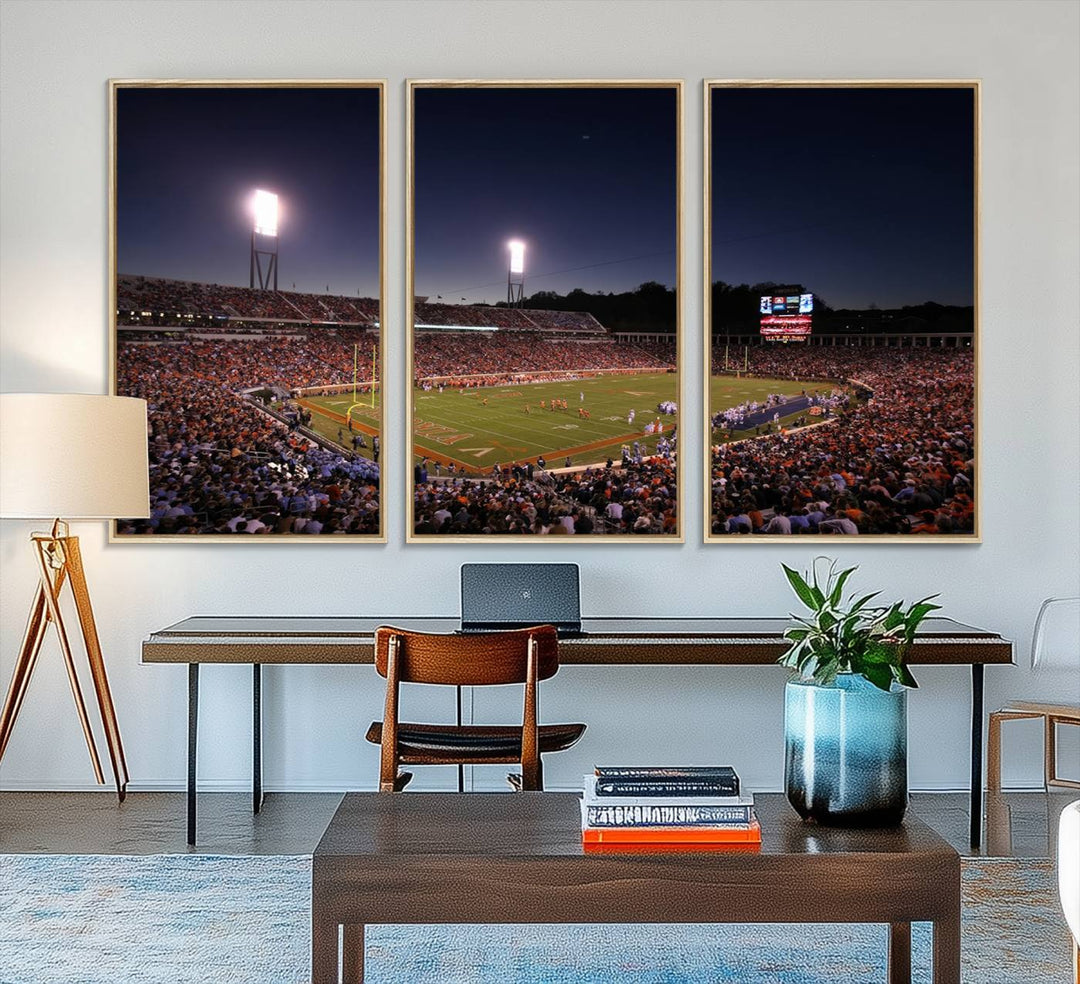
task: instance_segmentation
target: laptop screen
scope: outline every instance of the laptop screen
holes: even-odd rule
[[[540,563],[536,564],[462,564],[461,569],[461,610],[463,627],[508,627],[544,624],[575,627],[580,625],[579,569],[577,564]]]

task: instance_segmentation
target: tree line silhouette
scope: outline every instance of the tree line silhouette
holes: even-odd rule
[[[619,293],[588,292],[578,287],[564,295],[553,291],[539,291],[524,298],[522,306],[531,309],[573,311],[590,313],[609,330],[625,332],[634,331],[657,333],[674,333],[676,325],[676,290],[654,281],[648,281],[633,290]],[[502,301],[498,306],[507,306]]]
[[[648,281],[633,290],[619,293],[586,291],[578,287],[565,294],[544,290],[528,295],[523,302],[524,308],[588,312],[610,330],[624,332],[674,333],[676,324],[676,290],[654,281]],[[931,301],[894,308],[881,308],[873,304],[866,308],[833,307],[820,294],[814,294],[814,333],[819,334],[861,332],[874,334],[890,332],[917,333],[971,333],[974,329],[974,309],[972,305],[946,305]],[[756,334],[760,326],[760,298],[765,295],[810,292],[801,284],[783,284],[771,281],[735,285],[716,280],[711,287],[712,334]],[[495,305],[505,307],[505,301]]]

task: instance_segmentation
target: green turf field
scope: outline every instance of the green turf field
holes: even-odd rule
[[[652,449],[659,436],[644,436],[645,425],[659,417],[669,435],[675,422],[672,416],[656,413],[657,403],[667,400],[678,401],[677,378],[672,372],[600,377],[591,379],[462,390],[414,391],[414,451],[418,455],[466,466],[469,471],[488,472],[496,462],[503,464],[544,456],[550,467],[562,467],[569,453],[574,464],[593,464],[610,454],[617,459],[622,442],[640,440]],[[567,410],[539,409],[542,400],[548,408],[552,399],[567,400]],[[580,418],[579,407],[589,411],[590,419]],[[629,410],[635,410],[634,423],[628,423]]]
[[[352,450],[351,433],[345,423],[346,415],[354,403],[352,393],[348,392],[333,396],[315,397],[304,400],[305,405],[313,411],[310,428],[324,437]],[[367,446],[357,450],[364,457],[372,458],[372,434],[378,433],[380,425],[380,393],[375,393],[375,407],[371,408],[371,393],[359,393],[358,398],[361,404],[352,410],[352,417],[357,429],[363,433]],[[320,407],[325,413],[317,412]]]
[[[610,455],[618,459],[620,445],[636,439],[652,449],[659,436],[645,436],[644,427],[659,417],[669,434],[675,421],[670,416],[657,414],[655,407],[663,400],[677,400],[677,378],[672,372],[601,377],[593,379],[482,388],[478,390],[414,391],[414,450],[417,455],[454,461],[472,471],[487,472],[495,464],[545,456],[550,467],[562,467],[568,454],[575,464],[591,464]],[[568,401],[568,409],[550,410],[551,399]],[[589,410],[589,420],[579,416],[578,408]],[[627,421],[631,409],[636,413],[632,424]]]
[[[731,375],[721,375],[710,378],[710,417],[716,413],[752,401],[762,402],[769,394],[778,393],[791,397],[799,396],[805,390],[809,395],[817,391],[828,393],[834,389],[833,385],[825,382],[770,378],[747,377],[741,378]],[[736,431],[725,440],[737,440],[755,434],[754,427],[744,431]],[[805,411],[799,411],[791,416],[796,417]],[[782,424],[786,418],[781,417]]]
[[[414,450],[416,459],[426,457],[465,466],[469,472],[488,473],[496,462],[503,464],[545,456],[549,467],[562,467],[568,452],[574,464],[591,464],[611,456],[617,460],[621,444],[637,440],[650,449],[654,448],[659,435],[644,435],[645,425],[660,418],[668,435],[676,421],[671,416],[658,414],[655,409],[662,400],[678,400],[676,374],[650,373],[558,382],[444,391],[414,391]],[[779,392],[789,396],[832,388],[827,383],[767,378],[740,378],[725,375],[712,377],[710,389],[710,413]],[[311,427],[332,441],[350,445],[350,432],[343,421],[353,403],[352,393],[305,399],[305,403],[313,412]],[[379,395],[372,409],[369,394],[359,394],[362,405],[354,408],[351,415],[358,429],[364,430],[368,446],[359,453],[371,457],[371,434],[379,429]],[[552,398],[567,400],[568,410],[539,409],[542,400],[548,408]],[[579,406],[591,412],[588,420],[578,416]],[[753,430],[735,433],[730,439],[744,437]],[[633,425],[627,420],[630,409],[636,411]]]

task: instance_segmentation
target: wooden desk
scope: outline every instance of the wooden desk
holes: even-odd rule
[[[344,984],[360,984],[364,975],[364,924],[527,923],[869,922],[889,924],[889,983],[910,983],[910,922],[932,921],[934,984],[960,984],[960,865],[958,853],[921,821],[910,817],[901,827],[878,830],[832,829],[803,824],[779,793],[755,797],[763,838],[760,852],[678,851],[659,853],[625,851],[583,852],[578,797],[574,793],[456,793],[348,793],[314,852],[312,870],[312,984],[338,984],[339,927],[344,926],[342,956]]]
[[[451,632],[460,624],[458,618],[282,616],[226,617],[196,615],[152,634],[142,645],[143,663],[186,663],[189,667],[188,794],[188,843],[196,843],[196,778],[199,668],[202,663],[253,664],[253,808],[257,813],[262,801],[262,746],[261,667],[265,664],[373,664],[375,630],[382,623],[420,631]],[[784,618],[648,618],[603,617],[583,619],[583,636],[560,641],[561,665],[769,665],[787,648],[781,634],[790,621]],[[983,690],[984,665],[1013,663],[1013,644],[997,634],[948,619],[932,618],[925,621],[908,658],[911,665],[971,665],[971,843],[977,847],[981,838]]]

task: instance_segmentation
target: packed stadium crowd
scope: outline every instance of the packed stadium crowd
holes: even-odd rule
[[[656,357],[634,345],[610,341],[584,342],[554,340],[535,334],[505,334],[501,332],[480,336],[463,333],[417,332],[414,341],[414,372],[416,381],[459,376],[486,377],[468,380],[473,386],[480,382],[486,385],[507,381],[509,377],[524,373],[560,371],[571,372],[616,369],[652,369],[661,366],[670,368],[668,363],[658,363]]]
[[[376,300],[288,291],[274,291],[123,275],[118,282],[118,392],[149,401],[151,517],[122,521],[122,534],[269,533],[373,533],[379,529],[379,465],[329,448],[303,435],[297,422],[273,415],[243,397],[245,391],[268,389],[286,392],[347,384],[354,381],[353,346],[361,347],[357,378],[361,385],[371,382],[372,350],[378,344]],[[620,464],[556,473],[518,466],[485,480],[417,481],[417,532],[576,534],[591,533],[672,533],[676,528],[675,433],[664,437],[657,455],[646,457],[643,447]],[[468,375],[468,385],[489,385],[559,372],[568,377],[606,370],[633,371],[675,367],[675,345],[662,341],[649,345],[616,341],[590,314],[423,303],[415,309],[417,323],[490,328],[491,332],[417,331],[413,363],[418,384]]]
[[[352,381],[352,344],[338,334],[317,333],[298,340],[268,339],[258,341],[190,340],[179,343],[140,344],[122,340],[118,348],[118,393],[148,400],[151,518],[119,521],[119,532],[129,534],[268,533],[345,534],[379,532],[379,466],[373,462],[326,449],[244,399],[240,391],[258,386],[294,387],[301,384]],[[374,333],[356,332],[358,336],[375,339]]]
[[[146,339],[141,335],[129,340],[121,331],[121,349],[139,349],[148,363],[160,364],[163,360],[196,364],[236,392],[257,387],[276,387],[286,390],[324,385],[352,383],[354,378],[353,344],[360,346],[361,357],[355,365],[356,379],[362,383],[370,382],[372,375],[372,354],[378,348],[378,333],[341,327],[330,330],[314,330],[289,336],[263,335],[256,339],[246,338],[241,339],[192,337],[159,345],[139,345]]]
[[[971,534],[974,528],[974,360],[969,349],[761,347],[749,351],[749,372],[764,377],[856,381],[872,393],[871,399],[838,406],[831,421],[822,425],[712,447],[712,533],[779,534],[819,533],[858,534]]]
[[[666,338],[654,336],[648,337],[636,337],[633,343],[636,348],[649,354],[655,365],[675,366],[677,359],[677,353],[674,335]]]
[[[376,325],[379,317],[379,302],[375,298],[313,293],[293,290],[271,290],[122,274],[117,279],[118,323],[190,327],[192,316],[208,319],[238,319],[311,323],[327,322],[360,325]],[[416,325],[456,326],[586,337],[604,337],[605,329],[590,313],[512,308],[492,306],[418,302],[413,313]]]
[[[355,324],[372,325],[378,321],[379,305],[377,299],[325,294],[267,290],[120,274],[117,280],[117,304],[120,324],[141,320],[143,312],[166,318],[182,315],[209,315],[214,317],[313,322],[326,321]]]
[[[582,335],[601,335],[605,330],[590,313],[500,307],[485,305],[463,305],[420,302],[414,308],[414,324],[418,326],[461,326],[530,332],[569,332]]]
[[[655,456],[636,461],[626,460],[618,468],[609,460],[605,466],[555,473],[524,465],[512,467],[489,479],[432,481],[424,462],[417,466],[414,478],[414,529],[417,534],[469,535],[474,534],[576,535],[595,534],[672,534],[677,532],[677,486],[674,460],[675,438],[667,442],[669,457]]]

